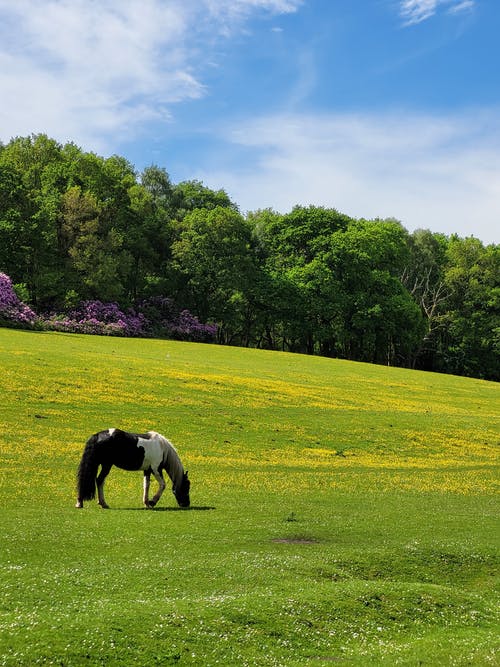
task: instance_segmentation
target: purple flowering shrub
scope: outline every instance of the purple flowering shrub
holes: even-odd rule
[[[217,325],[201,323],[198,318],[186,310],[179,311],[173,300],[167,297],[158,296],[149,298],[139,303],[137,308],[145,317],[149,324],[149,331],[151,335],[193,342],[212,342],[215,338],[217,331]]]
[[[57,331],[100,335],[133,336],[140,337],[144,335],[146,321],[143,315],[129,309],[125,314],[116,303],[106,303],[96,300],[81,302],[78,307],[73,309],[65,315],[53,315],[45,320],[46,327]]]
[[[123,310],[115,303],[104,303],[98,300],[84,301],[66,314],[56,314],[40,317],[30,308],[19,299],[15,292],[10,278],[5,273],[0,273],[0,322],[10,326],[31,327],[35,325],[39,328],[63,332],[102,335],[143,337],[156,336],[196,342],[212,342],[215,338],[218,326],[211,324],[203,324],[187,310],[180,311],[171,298],[161,297],[152,297],[139,303],[136,309]]]
[[[152,297],[139,303],[135,309],[129,309],[124,313],[116,303],[103,303],[99,301],[85,301],[65,316],[55,315],[45,320],[45,325],[52,330],[101,335],[132,336],[139,337],[156,336],[196,342],[210,342],[214,340],[217,330],[216,325],[202,323],[187,310],[179,311],[172,299],[164,297]]]
[[[214,340],[217,330],[216,325],[203,324],[187,310],[179,311],[176,307],[172,299],[164,297],[153,297],[139,303],[135,309],[129,309],[125,312],[115,303],[103,303],[99,301],[84,301],[77,307],[64,316],[54,315],[46,319],[44,325],[49,329],[68,332],[102,335],[145,337],[155,336],[195,342],[209,342]]]
[[[13,326],[22,326],[20,327],[32,326],[38,317],[34,311],[20,300],[14,290],[10,277],[3,273],[0,273],[0,321]]]
[[[188,340],[194,342],[210,342],[214,340],[217,333],[217,324],[201,323],[196,316],[192,315],[187,309],[181,311],[177,317],[172,321],[166,330],[170,337],[180,340]]]
[[[139,337],[144,335],[145,319],[143,315],[137,313],[132,309],[128,309],[125,314],[116,303],[103,303],[99,301],[83,301],[76,310],[73,310],[70,314],[73,320],[77,320],[87,323],[91,326],[96,322],[107,327],[106,333],[112,335],[115,330],[121,335]]]

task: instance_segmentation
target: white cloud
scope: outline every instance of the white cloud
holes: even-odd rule
[[[220,164],[217,169],[198,174],[209,186],[220,187],[221,182],[244,211],[270,207],[283,212],[290,210],[295,204],[329,206],[355,217],[397,217],[409,229],[423,227],[449,234],[474,235],[486,242],[499,242],[500,226],[500,124],[495,114],[471,114],[460,117],[395,115],[368,116],[330,115],[281,115],[264,118],[234,127],[225,139],[245,150],[246,169]]]
[[[438,0],[405,0],[401,3],[400,14],[407,25],[415,24],[423,21],[434,15],[438,4]]]
[[[2,98],[0,125],[2,132],[13,135],[44,131],[57,138],[71,138],[99,149],[104,136],[110,132],[127,133],[140,120],[167,114],[166,105],[179,99],[200,96],[202,88],[187,66],[182,40],[185,29],[183,14],[176,10],[175,4],[166,6],[157,0],[144,0],[140,3],[107,1],[99,3],[82,0],[56,0],[40,3],[35,0],[19,0],[15,3],[0,2],[0,16],[3,20],[0,53],[0,94]],[[170,48],[166,51],[159,51],[166,43]]]
[[[452,5],[449,9],[449,13],[453,14],[457,14],[463,12],[471,10],[475,7],[475,0],[462,0]]]
[[[303,2],[303,0],[202,0],[213,14],[219,15],[223,14],[228,15],[243,15],[248,14],[256,9],[262,9],[274,13],[290,13],[296,11]]]
[[[406,26],[414,25],[422,22],[434,16],[439,9],[443,9],[452,14],[456,14],[472,10],[475,6],[475,0],[400,0],[400,14]]]
[[[202,96],[205,91],[195,69],[205,45],[215,35],[227,34],[233,25],[249,17],[252,12],[264,11],[276,14],[294,11],[302,0],[159,0],[15,0],[0,0],[0,140],[7,141],[13,136],[44,132],[60,140],[72,139],[90,149],[104,151],[117,140],[139,131],[145,120],[169,119],[169,110],[173,103]]]

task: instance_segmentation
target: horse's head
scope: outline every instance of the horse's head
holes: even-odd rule
[[[183,475],[181,483],[178,486],[174,484],[172,491],[180,507],[186,508],[190,506],[190,499],[189,495],[190,487],[190,482],[187,471]]]

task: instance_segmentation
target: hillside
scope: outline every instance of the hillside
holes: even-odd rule
[[[428,664],[493,664],[495,657],[495,583],[498,579],[498,544],[496,538],[499,420],[499,386],[483,381],[301,355],[167,341],[24,332],[0,329],[0,502],[4,510],[0,548],[0,585],[6,593],[0,614],[0,627],[9,631],[0,642],[4,665],[48,664],[53,660],[69,665],[126,664],[142,658],[147,664],[318,665],[344,660],[352,664],[414,664],[417,658]],[[141,474],[112,470],[107,485],[108,502],[116,511],[103,512],[93,501],[78,513],[74,508],[74,474],[86,437],[110,425],[140,431],[154,428],[173,440],[192,479],[192,511],[177,512],[169,486],[157,511],[132,511],[141,507]]]

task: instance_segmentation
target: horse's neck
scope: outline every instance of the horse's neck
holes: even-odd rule
[[[162,440],[164,449],[164,453],[163,460],[165,469],[171,480],[175,484],[181,484],[184,473],[184,469],[179,456],[173,445],[166,438],[162,436]]]

